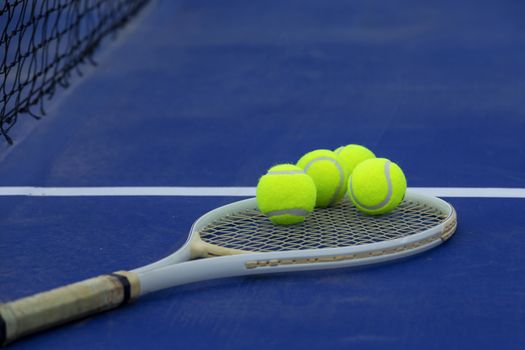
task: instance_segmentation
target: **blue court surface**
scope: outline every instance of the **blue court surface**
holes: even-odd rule
[[[333,148],[350,143],[364,144],[380,156],[392,159],[405,170],[409,186],[441,196],[457,209],[459,226],[454,237],[440,247],[403,261],[365,269],[344,269],[212,280],[173,288],[146,296],[128,306],[32,336],[9,345],[13,349],[493,349],[524,349],[525,343],[525,27],[523,19],[525,4],[521,1],[166,1],[153,1],[113,40],[106,41],[95,57],[98,64],[46,103],[47,116],[38,122],[22,116],[11,132],[15,145],[0,144],[0,302],[7,301],[105,273],[136,268],[170,254],[184,243],[193,221],[211,209],[253,195],[258,179],[273,163],[294,162],[304,153],[317,148]]]

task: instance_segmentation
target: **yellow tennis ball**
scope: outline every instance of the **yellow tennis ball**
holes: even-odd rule
[[[387,213],[396,208],[403,199],[405,194],[407,185],[405,175],[398,165],[385,158],[372,158],[364,161],[357,165],[349,179],[348,188],[348,193],[351,200],[359,210],[367,214],[375,215]]]
[[[334,152],[340,157],[342,164],[346,169],[349,175],[351,175],[356,166],[364,160],[377,157],[372,151],[365,147],[360,145],[354,144],[348,144],[350,145],[338,147]]]
[[[324,208],[335,204],[342,199],[346,191],[348,174],[343,166],[341,165],[339,157],[332,151],[323,149],[310,152],[301,157],[297,163],[297,166],[303,169],[307,174],[311,176],[315,184],[317,191],[317,195],[316,206]]]
[[[274,223],[286,225],[299,223],[304,221],[306,217],[313,211],[316,200],[316,190],[315,185],[311,177],[306,174],[301,168],[291,164],[281,164],[270,168],[266,175],[262,176],[258,183],[256,191],[256,197],[259,209],[264,214]]]

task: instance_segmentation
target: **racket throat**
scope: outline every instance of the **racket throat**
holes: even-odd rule
[[[195,238],[190,244],[190,260],[205,258],[210,258],[224,256],[228,256],[242,254],[250,253],[249,251],[245,251],[237,249],[228,248],[219,246],[204,242],[198,238]]]

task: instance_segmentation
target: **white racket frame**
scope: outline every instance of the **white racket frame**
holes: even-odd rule
[[[201,240],[199,234],[207,225],[227,215],[250,209],[256,208],[256,199],[250,199],[237,202],[218,208],[200,217],[192,227],[187,241],[178,251],[159,261],[132,271],[119,271],[70,284],[0,305],[0,345],[4,345],[28,334],[122,306],[142,295],[169,287],[206,280],[244,275],[363,266],[399,259],[425,251],[438,245],[449,238],[456,230],[456,215],[452,206],[443,200],[408,191],[405,199],[416,201],[438,209],[447,215],[445,220],[432,228],[400,238],[373,243],[344,247],[256,253],[216,246]],[[214,258],[198,259],[210,256]]]
[[[406,195],[406,199],[420,202],[439,209],[447,214],[447,218],[441,223],[429,229],[401,238],[380,242],[347,247],[239,254],[202,259],[192,260],[192,247],[196,241],[200,241],[199,232],[209,224],[222,217],[246,209],[252,209],[257,207],[255,198],[238,201],[218,208],[207,213],[196,220],[190,231],[188,239],[182,248],[171,255],[152,264],[130,271],[137,274],[140,281],[140,295],[179,285],[214,279],[246,275],[339,268],[363,266],[395,260],[417,254],[437,246],[446,240],[454,233],[456,226],[456,216],[454,208],[448,203],[438,198],[417,193],[409,189]]]

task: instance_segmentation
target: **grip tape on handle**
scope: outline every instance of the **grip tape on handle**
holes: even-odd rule
[[[0,306],[0,345],[4,345],[21,337],[44,329],[75,320],[100,312],[115,308],[125,304],[139,295],[140,291],[140,283],[136,273],[120,271],[112,274],[96,277],[17,300]]]

